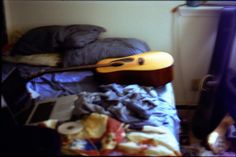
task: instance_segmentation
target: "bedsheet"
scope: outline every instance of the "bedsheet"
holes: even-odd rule
[[[66,72],[49,74],[45,74],[42,76],[33,79],[28,82],[27,82],[26,86],[29,92],[32,93],[32,97],[36,100],[38,101],[43,100],[50,98],[54,98],[68,95],[77,94],[82,91],[88,91],[92,92],[98,90],[98,84],[94,78],[94,75],[92,71],[83,71],[75,72],[77,71],[73,72]]]

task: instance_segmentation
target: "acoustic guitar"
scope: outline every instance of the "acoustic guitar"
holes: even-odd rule
[[[169,54],[165,52],[155,51],[145,52],[141,54],[131,55],[131,56],[116,58],[110,58],[104,59],[100,61],[93,65],[77,66],[73,67],[61,68],[49,70],[44,70],[39,73],[33,75],[31,78],[42,75],[46,73],[50,73],[70,71],[75,71],[89,69],[95,69],[95,75],[100,82],[106,84],[112,83],[129,84],[134,84],[134,83],[142,85],[153,86],[159,87],[173,80],[173,65],[174,61],[173,57]]]

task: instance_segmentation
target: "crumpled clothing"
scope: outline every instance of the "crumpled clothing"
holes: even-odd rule
[[[81,92],[78,96],[78,98],[75,103],[75,108],[73,112],[73,117],[79,119],[91,113],[98,113],[107,115],[112,117],[124,123],[129,124],[129,127],[133,129],[142,129],[142,127],[146,125],[155,126],[165,126],[169,128],[175,135],[178,140],[179,120],[175,107],[172,102],[168,102],[172,99],[166,95],[162,94],[164,89],[158,89],[154,87],[149,87],[137,85],[135,84],[127,86],[113,83],[108,85],[100,85],[101,92]]]

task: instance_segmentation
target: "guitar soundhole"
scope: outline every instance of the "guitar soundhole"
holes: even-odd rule
[[[143,65],[144,63],[144,59],[140,57],[139,59],[138,57],[138,63],[139,65]]]
[[[111,66],[117,67],[118,66],[122,66],[124,64],[122,63],[118,63],[120,62],[116,63],[112,63]]]
[[[124,62],[131,62],[135,59],[133,58],[124,58],[120,59],[117,59],[111,62],[119,62],[117,61]]]

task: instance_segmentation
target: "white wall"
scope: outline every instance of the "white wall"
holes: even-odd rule
[[[170,10],[175,6],[183,2],[164,2],[159,1],[155,2],[149,1],[150,2],[138,1],[88,1],[50,1],[52,0],[44,1],[33,1],[25,0],[27,1],[20,0],[10,1],[6,0],[6,11],[8,32],[11,32],[15,30],[26,30],[35,26],[53,24],[92,24],[104,26],[108,31],[102,35],[105,37],[136,37],[145,40],[150,45],[152,49],[161,50],[171,52],[171,14]]]
[[[184,8],[175,14],[171,14],[171,9],[180,4],[186,3],[183,1],[99,1],[52,1],[48,0],[46,1],[16,0],[6,1],[5,2],[7,25],[9,34],[16,30],[25,31],[36,26],[54,24],[93,24],[102,26],[106,28],[107,32],[101,35],[104,37],[127,37],[138,38],[147,42],[152,50],[159,50],[171,53],[175,59],[175,76],[174,85],[177,104],[194,104],[197,102],[198,92],[191,91],[191,80],[202,78],[207,72],[215,40],[217,26],[219,14],[219,8],[213,9],[213,11],[199,11],[194,9]]]
[[[174,22],[174,45],[176,65],[177,67],[175,72],[177,76],[176,85],[176,97],[181,99],[177,102],[180,104],[196,104],[198,101],[200,91],[192,91],[192,79],[201,79],[207,74],[216,38],[219,19],[220,12],[223,7],[201,7],[195,8],[185,7],[181,7],[175,15]]]

